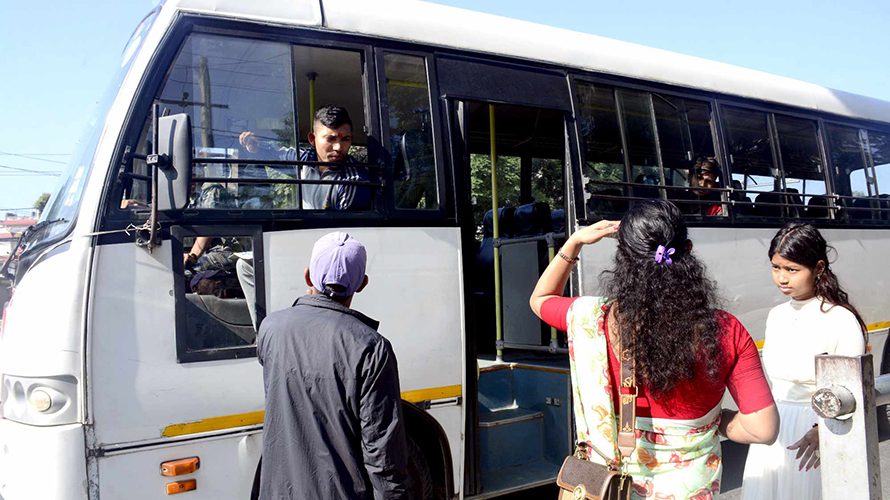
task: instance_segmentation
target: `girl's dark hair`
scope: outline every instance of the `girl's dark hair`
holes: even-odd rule
[[[792,222],[782,227],[773,238],[769,248],[768,255],[771,260],[775,254],[808,268],[816,273],[815,288],[816,296],[822,299],[820,308],[824,312],[835,306],[841,306],[853,313],[860,325],[864,336],[867,336],[867,329],[861,316],[854,306],[850,303],[848,295],[842,288],[837,277],[831,269],[828,257],[828,249],[835,251],[828,244],[817,228],[811,224]],[[820,260],[824,263],[823,271],[819,275],[817,267]]]
[[[618,233],[618,245],[613,269],[604,272],[602,276],[604,291],[609,298],[617,301],[616,313],[622,350],[629,352],[635,362],[636,379],[655,395],[664,396],[682,381],[693,379],[698,369],[704,369],[709,378],[717,378],[724,356],[720,343],[721,330],[717,313],[718,297],[715,284],[708,276],[705,266],[690,251],[685,223],[678,208],[671,203],[660,200],[647,200],[635,204],[621,221]],[[655,255],[659,245],[674,249],[670,264],[656,262]]]

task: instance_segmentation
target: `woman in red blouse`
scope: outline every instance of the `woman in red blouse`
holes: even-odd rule
[[[624,469],[634,478],[634,494],[639,497],[710,498],[718,493],[722,468],[718,433],[740,443],[772,443],[778,430],[778,415],[761,367],[756,347],[747,331],[734,316],[717,308],[716,284],[708,278],[704,265],[695,257],[679,208],[661,199],[637,203],[620,222],[604,220],[573,233],[542,275],[530,299],[531,309],[544,321],[568,334],[578,440],[591,447],[613,451],[620,365],[616,356],[617,344],[634,360],[638,396],[636,402],[636,449]],[[595,244],[605,237],[618,237],[614,268],[603,273],[601,284],[605,297],[562,297],[570,271],[584,245]],[[727,388],[741,411],[721,410],[719,403]],[[589,455],[590,460],[601,461],[598,456]]]

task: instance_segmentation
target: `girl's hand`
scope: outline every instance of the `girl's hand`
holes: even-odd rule
[[[804,470],[804,466],[808,470],[818,468],[821,463],[819,452],[819,444],[818,427],[814,427],[810,430],[797,442],[787,447],[788,450],[798,450],[795,459],[800,459],[799,470]]]
[[[589,244],[593,244],[605,237],[614,237],[617,233],[619,227],[620,221],[602,220],[592,225],[581,229],[571,235],[570,240],[582,245]]]

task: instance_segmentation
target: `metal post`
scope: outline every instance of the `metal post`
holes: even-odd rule
[[[492,222],[493,240],[497,241],[500,237],[499,231],[497,173],[496,133],[495,118],[495,108],[493,104],[489,104],[490,136],[491,185],[492,201]],[[496,360],[501,363],[503,354],[502,298],[501,285],[500,258],[499,246],[493,245],[494,269],[494,282],[496,333]]]
[[[310,113],[308,124],[309,122],[310,131],[314,131],[314,126],[316,107],[316,103],[315,84],[318,74],[315,72],[307,72],[308,84],[309,114]]]
[[[552,261],[556,257],[555,240],[551,233],[547,235],[548,258],[548,262]],[[557,328],[550,326],[550,332],[551,334],[549,348],[551,352],[555,352],[558,347],[558,339]]]
[[[822,497],[829,499],[849,498],[878,500],[882,498],[878,444],[872,354],[851,357],[822,355],[816,357],[816,383],[820,388],[812,398],[813,408],[820,417],[819,434],[821,462]]]

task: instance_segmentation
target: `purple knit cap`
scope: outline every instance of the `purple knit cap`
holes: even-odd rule
[[[334,297],[348,297],[353,295],[361,285],[364,280],[367,257],[365,247],[356,239],[344,232],[332,232],[320,238],[314,245],[309,266],[311,282],[318,291],[326,295]],[[331,285],[339,285],[333,289]]]

